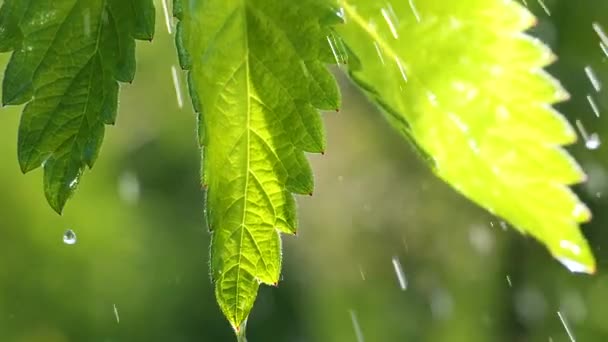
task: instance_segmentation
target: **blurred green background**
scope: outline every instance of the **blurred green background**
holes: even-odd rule
[[[263,287],[248,324],[249,341],[571,341],[570,335],[580,341],[608,341],[608,156],[608,145],[586,147],[584,138],[571,149],[589,175],[589,181],[576,189],[594,211],[594,221],[583,228],[597,256],[599,271],[595,276],[573,275],[549,256],[544,248],[478,208],[437,180],[402,138],[393,132],[376,110],[341,76],[345,107],[338,113],[324,113],[329,147],[324,156],[310,156],[316,176],[315,196],[298,198],[301,229],[299,237],[284,237],[284,274],[278,289]],[[17,127],[21,108],[2,108],[0,115],[0,342],[234,341],[233,333],[214,302],[208,267],[209,234],[204,224],[203,193],[199,184],[199,155],[195,134],[195,117],[189,105],[179,109],[170,69],[178,63],[159,1],[156,39],[151,43],[138,43],[139,64],[135,83],[123,86],[117,127],[108,128],[102,153],[95,168],[87,173],[62,217],[57,216],[44,201],[41,170],[22,176],[16,158]],[[608,30],[608,0],[545,0],[550,16],[533,0],[527,1],[540,20],[533,32],[553,47],[561,59],[550,69],[572,93],[572,101],[558,106],[571,122],[585,128],[587,136],[608,142],[608,89],[595,91],[583,70],[589,66],[608,88],[608,57],[601,50],[593,22]],[[77,234],[77,244],[64,244],[63,233],[70,228]],[[590,107],[588,96],[598,105],[599,118]]]

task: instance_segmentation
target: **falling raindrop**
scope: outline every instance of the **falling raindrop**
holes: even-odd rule
[[[400,287],[403,291],[407,290],[407,286],[408,286],[406,277],[399,260],[397,257],[392,257],[392,262],[397,279]]]
[[[120,322],[120,319],[118,311],[116,304],[113,304],[113,309],[116,320],[116,321],[119,325]]]
[[[608,36],[601,25],[599,23],[595,22],[593,22],[592,25],[593,28],[599,37],[603,45],[604,46],[608,46]]]
[[[509,287],[512,287],[512,281],[510,276],[508,275],[506,275],[506,279]]]
[[[414,0],[409,0],[409,5],[417,22],[420,22],[421,20],[420,15],[414,2]]]
[[[548,16],[551,16],[551,13],[549,9],[546,4],[545,4],[543,0],[537,0],[539,4]]]
[[[345,51],[345,46],[344,48],[343,44],[339,38],[338,38],[333,34],[326,37],[329,44],[337,65],[339,66],[347,63],[347,55]]]
[[[177,102],[179,109],[182,109],[184,104],[182,92],[181,85],[177,68],[174,64],[171,68],[172,76],[173,81],[176,94]]]
[[[77,238],[76,233],[71,229],[67,229],[69,230],[66,230],[63,236],[63,241],[65,244],[72,245],[76,244],[77,240]]]
[[[387,9],[383,8],[382,7],[381,12],[381,13],[387,24],[392,34],[395,39],[398,39],[399,37],[394,21],[391,15]]]
[[[129,204],[134,204],[138,202],[140,197],[140,185],[138,177],[133,172],[129,171],[125,171],[120,177],[118,181],[118,192],[120,199]]]
[[[571,330],[567,321],[560,311],[558,311],[557,314],[561,322],[564,327],[569,338],[571,342],[576,342],[576,340]]]
[[[364,271],[362,267],[362,266],[359,265],[359,272],[362,279],[364,281],[366,280],[366,276]]]
[[[401,62],[401,60],[397,57],[395,57],[395,61],[397,65],[403,80],[407,83],[408,82],[408,78],[406,69]]]
[[[162,0],[162,4],[165,20],[167,28],[169,34],[172,34],[172,17],[170,13],[169,8],[167,1],[168,0]]]
[[[598,92],[600,92],[602,88],[602,85],[599,79],[595,73],[591,66],[587,66],[584,68],[585,74],[586,74],[594,89]]]
[[[587,99],[592,109],[592,110],[596,117],[600,117],[600,111],[598,106],[595,101],[591,95],[587,95]]]
[[[350,310],[349,312],[355,333],[357,341],[358,342],[364,342],[365,340],[355,312],[354,310]]]

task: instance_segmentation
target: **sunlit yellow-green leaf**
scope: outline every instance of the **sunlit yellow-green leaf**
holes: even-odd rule
[[[339,0],[345,24],[337,29],[352,53],[350,75],[385,111],[389,120],[413,142],[431,161],[436,174],[470,199],[513,224],[519,230],[533,236],[545,244],[553,255],[573,271],[593,273],[595,269],[595,261],[586,241],[580,231],[579,224],[590,219],[590,212],[568,186],[583,181],[586,177],[573,159],[560,147],[576,141],[576,136],[568,122],[550,106],[568,98],[568,94],[543,68],[555,60],[549,48],[524,33],[536,20],[519,2],[500,0],[471,0],[455,1],[433,0],[385,1],[367,0]]]

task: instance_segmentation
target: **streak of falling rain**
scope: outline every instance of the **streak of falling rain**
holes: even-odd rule
[[[385,62],[383,54],[381,50],[377,41],[374,41],[374,46],[381,62],[384,66],[385,64]]]
[[[164,12],[165,21],[167,28],[169,34],[172,34],[172,15],[170,14],[169,7],[167,1],[168,0],[162,0],[163,14]]]
[[[506,275],[506,279],[509,287],[512,287],[512,281],[510,276],[508,275]]]
[[[545,12],[548,16],[551,16],[551,13],[549,9],[546,5],[543,0],[537,0],[537,1],[541,7]]]
[[[409,0],[409,5],[415,18],[418,23],[421,22],[421,18],[416,6],[414,2],[414,0]]]
[[[407,73],[399,58],[397,57],[395,57],[395,61],[398,67],[402,77],[405,82],[407,83],[408,81]]]
[[[587,99],[596,117],[600,117],[600,111],[598,106],[592,96],[589,94],[588,96],[587,94]]]
[[[357,340],[357,342],[364,342],[365,340],[355,312],[354,310],[350,310],[349,312]]]
[[[567,321],[560,311],[557,311],[557,314],[561,322],[564,327],[569,338],[571,342],[576,342],[576,340],[571,330]]]
[[[608,36],[601,25],[599,23],[595,22],[593,22],[592,25],[593,28],[599,37],[604,47],[608,46]]]
[[[113,304],[113,309],[117,324],[121,323],[120,322],[120,318],[116,304]]]
[[[392,17],[388,10],[382,7],[381,12],[381,13],[387,24],[391,32],[391,33],[395,39],[398,39],[399,37],[397,30],[397,27],[396,27]]]
[[[361,266],[360,264],[359,266],[359,272],[362,279],[364,281],[366,280],[366,276],[364,271],[362,267]]]
[[[599,148],[601,144],[601,140],[598,134],[596,133],[589,134],[586,130],[581,121],[577,119],[575,122],[575,124],[584,141],[586,148],[590,150],[595,150]]]
[[[327,35],[327,40],[330,46],[330,48],[338,66],[342,65],[344,61],[339,51],[335,37],[333,35],[329,35],[328,37]]]
[[[599,43],[601,44],[599,44],[602,51],[607,58],[608,58],[608,46],[601,42]]]
[[[392,262],[396,276],[397,276],[398,283],[402,291],[403,291],[407,290],[407,286],[408,286],[406,277],[401,264],[398,258],[396,256],[392,258]]]
[[[171,68],[172,77],[176,94],[177,102],[179,109],[183,108],[184,103],[181,85],[177,67],[174,64]]]
[[[592,67],[588,65],[584,69],[584,71],[586,75],[587,76],[596,92],[600,92],[602,88],[602,85],[599,79],[596,75]]]

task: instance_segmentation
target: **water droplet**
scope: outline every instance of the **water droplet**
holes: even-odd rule
[[[597,149],[601,145],[601,141],[599,135],[596,133],[588,134],[588,133],[583,124],[579,119],[575,120],[575,124],[581,136],[584,141],[586,148],[593,150]]]
[[[406,277],[399,260],[396,256],[392,258],[392,263],[394,268],[400,288],[404,291],[406,290],[408,285]]]
[[[592,133],[585,142],[585,146],[590,150],[595,150],[599,148],[601,144],[601,141],[599,135],[596,133]]]
[[[506,275],[506,279],[509,286],[510,287],[512,287],[512,281],[509,275]]]
[[[77,240],[77,238],[76,233],[71,229],[67,229],[69,230],[66,230],[63,236],[63,241],[65,244],[72,245],[76,244]]]

